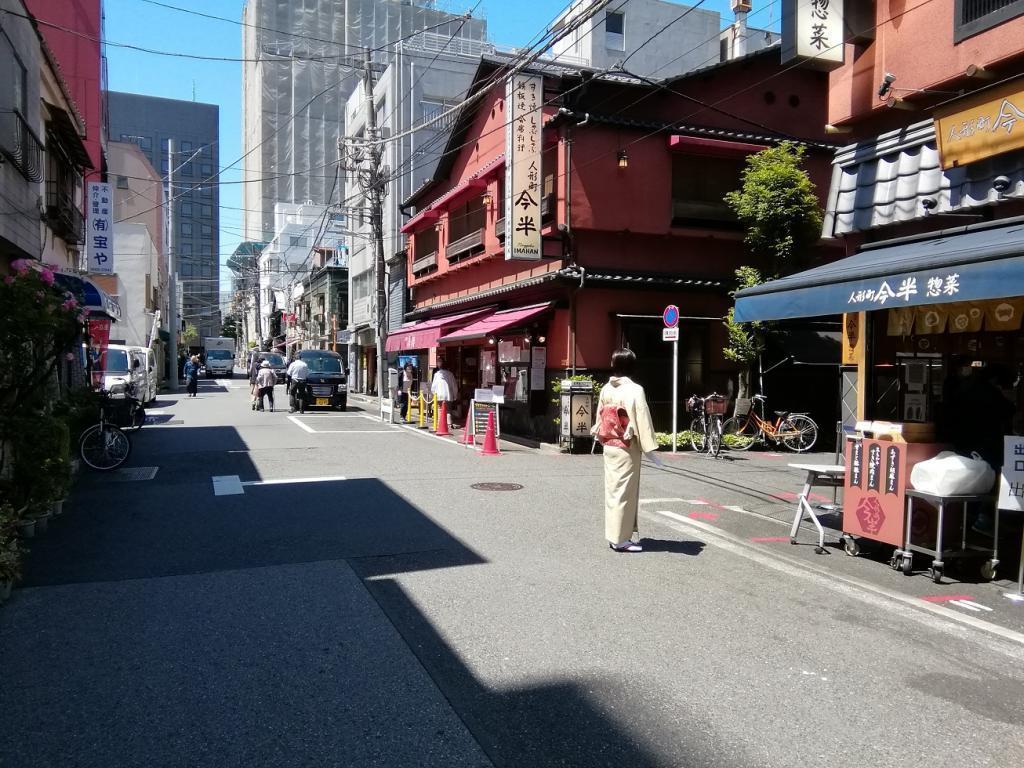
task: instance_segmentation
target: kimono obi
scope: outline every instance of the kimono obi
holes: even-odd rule
[[[616,404],[609,403],[599,405],[597,438],[603,446],[610,446],[625,449],[629,448],[633,435],[627,411],[623,406]]]

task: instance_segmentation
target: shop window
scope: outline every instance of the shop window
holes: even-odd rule
[[[449,262],[464,259],[483,251],[483,232],[486,214],[481,194],[471,198],[461,205],[450,209],[448,216],[449,225],[448,234],[447,258]]]
[[[605,19],[606,47],[611,50],[622,51],[625,49],[624,40],[624,14],[620,12],[607,12]]]
[[[955,0],[954,23],[954,42],[958,43],[967,38],[1006,22],[1018,16],[1024,15],[1024,0]]]
[[[724,200],[724,195],[741,187],[741,173],[745,165],[745,157],[726,158],[679,154],[672,156],[672,226],[696,226],[702,224],[733,227],[737,225],[736,215]]]

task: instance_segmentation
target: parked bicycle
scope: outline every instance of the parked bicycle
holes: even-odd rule
[[[769,440],[776,444],[780,443],[790,450],[799,453],[806,452],[814,446],[818,436],[818,427],[807,414],[776,410],[774,423],[765,419],[766,396],[754,394],[745,413],[741,413],[742,400],[737,408],[737,415],[726,420],[723,425],[723,434],[729,448],[733,450],[747,450],[755,443],[767,444]]]
[[[723,441],[723,418],[727,405],[727,398],[716,393],[712,393],[706,397],[691,396],[687,402],[687,410],[694,414],[690,427],[690,442],[695,452],[702,452],[706,448],[709,454],[717,458],[720,453]]]
[[[102,471],[115,469],[126,461],[131,451],[131,442],[127,434],[110,420],[112,399],[109,392],[101,391],[100,419],[98,423],[86,429],[81,436],[79,442],[79,453],[84,464],[92,469]]]

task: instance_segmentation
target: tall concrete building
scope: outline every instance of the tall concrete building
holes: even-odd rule
[[[195,326],[200,337],[220,335],[222,324],[220,305],[219,255],[219,109],[216,105],[116,92],[108,92],[110,140],[136,143],[144,155],[164,179],[164,199],[176,207],[176,231],[174,235],[174,262],[179,280],[182,320]],[[170,165],[167,153],[167,140],[174,138],[177,143],[174,200],[166,193],[166,178]]]
[[[362,64],[368,48],[375,62],[385,64],[398,41],[411,39],[419,31],[453,40],[448,50],[458,50],[464,41],[483,41],[486,37],[486,22],[438,10],[432,0],[305,0],[247,0],[243,14],[243,75],[244,227],[247,240],[270,241],[275,235],[274,203],[327,204],[334,181],[339,138],[345,135],[345,102],[360,82]],[[420,62],[426,67],[434,56],[427,52]],[[340,182],[332,196],[335,203],[341,199]]]

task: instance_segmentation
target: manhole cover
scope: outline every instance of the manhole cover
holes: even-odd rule
[[[105,475],[109,480],[117,482],[145,481],[154,479],[158,471],[158,467],[136,467],[132,468],[124,468],[113,470]]]
[[[471,485],[471,488],[482,491],[517,491],[524,487],[520,484],[512,483],[490,482],[483,483],[478,483]]]

